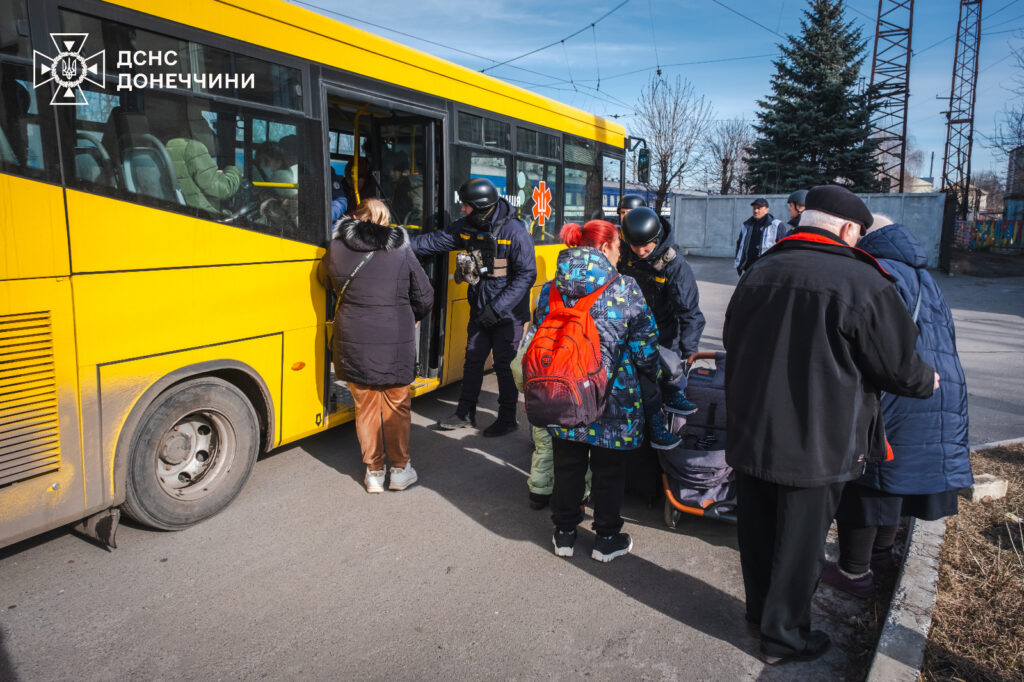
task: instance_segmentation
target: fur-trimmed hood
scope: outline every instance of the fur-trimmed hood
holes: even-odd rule
[[[404,228],[397,226],[384,226],[346,216],[336,221],[332,238],[342,240],[351,250],[360,251],[395,250],[409,244],[409,237]]]

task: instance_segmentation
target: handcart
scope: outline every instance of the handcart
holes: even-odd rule
[[[670,431],[682,437],[680,445],[672,449],[659,452],[662,470],[662,481],[665,493],[664,519],[667,526],[675,528],[683,514],[736,522],[735,474],[725,461],[726,423],[725,382],[725,352],[705,352],[692,354],[688,359],[689,368],[686,391],[687,398],[698,406],[697,412],[685,417],[666,411],[666,423]],[[697,361],[711,361],[710,366],[706,364],[697,365]]]

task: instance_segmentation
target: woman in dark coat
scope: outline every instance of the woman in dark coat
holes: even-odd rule
[[[863,477],[845,487],[837,514],[840,550],[839,564],[829,563],[822,574],[825,582],[857,596],[868,597],[874,592],[874,571],[891,571],[896,567],[892,549],[900,515],[931,521],[957,513],[957,492],[973,483],[969,460],[967,395],[965,377],[956,350],[954,325],[951,312],[936,282],[925,269],[927,258],[921,246],[906,228],[883,216],[875,215],[874,226],[858,243],[858,247],[875,257],[896,280],[897,290],[920,329],[916,349],[924,361],[936,369],[941,378],[939,387],[928,400],[883,395],[881,403],[887,440],[892,449],[892,461],[868,465]]]
[[[321,262],[318,274],[325,286],[330,285],[340,298],[333,324],[333,360],[336,377],[346,381],[355,400],[356,432],[367,468],[364,482],[368,493],[380,493],[384,489],[386,453],[391,463],[389,489],[402,491],[418,479],[409,461],[409,437],[411,420],[409,387],[415,377],[415,324],[430,311],[433,301],[433,290],[428,278],[409,246],[409,239],[403,227],[387,227],[389,211],[382,201],[368,198],[360,203],[353,217],[344,217],[336,224],[334,236]]]

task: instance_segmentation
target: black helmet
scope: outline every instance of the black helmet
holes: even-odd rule
[[[646,207],[647,205],[645,201],[641,196],[633,194],[622,195],[617,208],[620,210],[624,208],[630,210],[640,207]]]
[[[622,238],[631,246],[641,247],[654,241],[661,235],[662,227],[659,217],[654,210],[645,206],[641,206],[630,210],[623,219],[621,227]]]
[[[806,206],[806,198],[808,191],[803,189],[792,192],[788,197],[787,202],[796,206]]]
[[[495,205],[498,201],[498,193],[494,184],[488,178],[472,178],[463,184],[458,191],[459,198],[462,203],[470,205],[476,210],[485,210]]]

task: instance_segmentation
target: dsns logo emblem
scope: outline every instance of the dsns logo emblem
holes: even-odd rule
[[[85,81],[104,88],[105,82],[104,49],[88,57],[83,57],[83,48],[89,34],[81,33],[54,33],[49,35],[57,50],[57,55],[52,58],[38,51],[34,51],[33,60],[33,81],[35,89],[52,81],[56,84],[50,105],[88,105],[87,101],[81,87]]]

